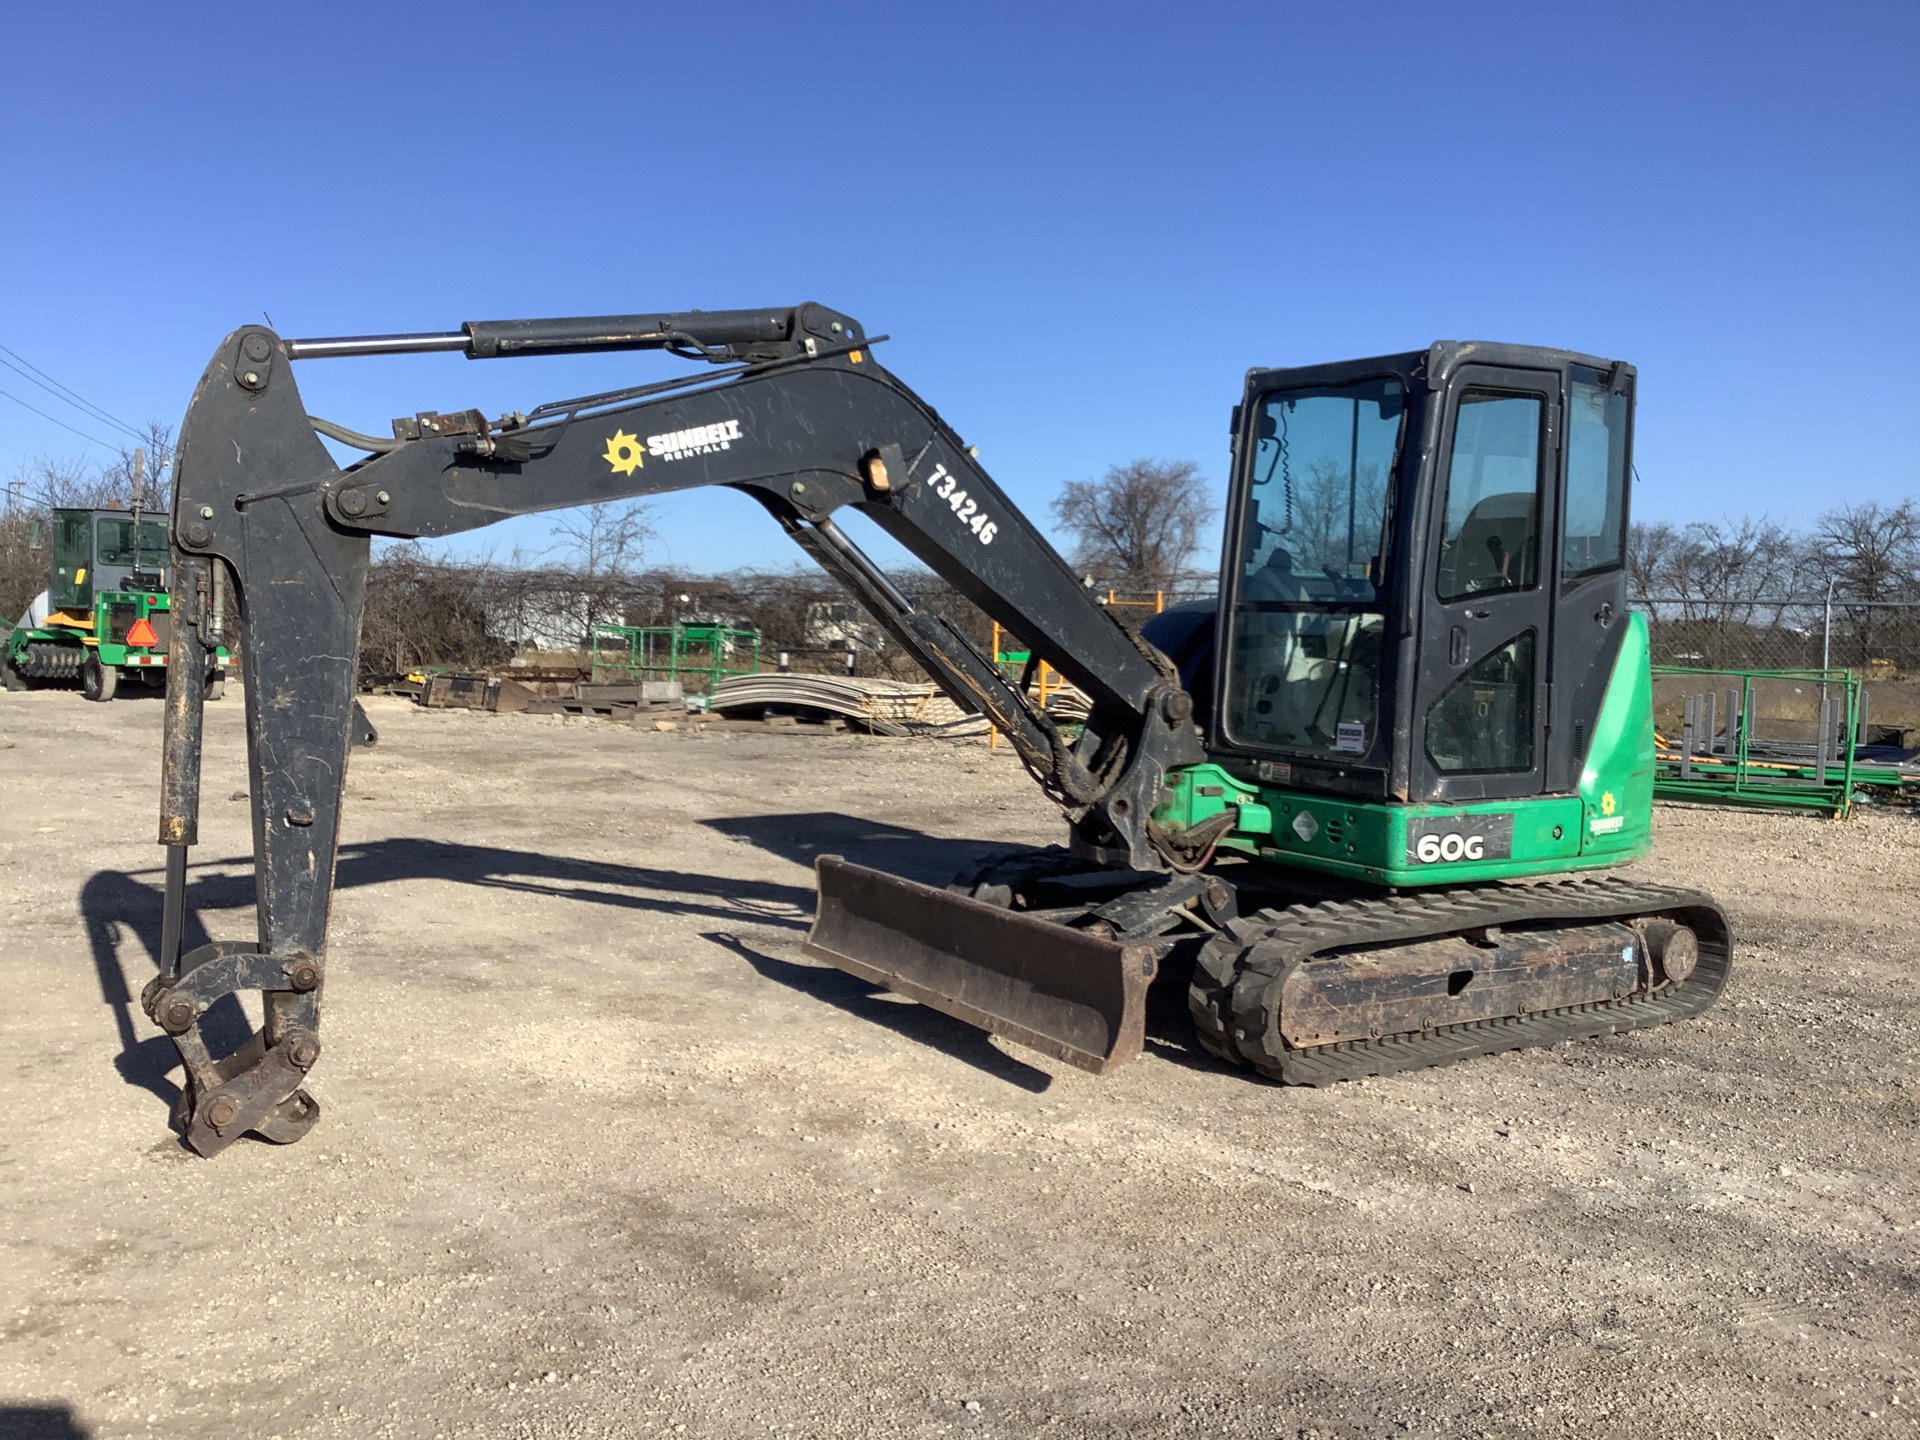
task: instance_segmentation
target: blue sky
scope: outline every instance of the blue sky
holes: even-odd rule
[[[1920,5],[1419,5],[833,4],[231,7],[21,6],[10,13],[0,69],[8,216],[0,234],[0,342],[119,418],[176,422],[217,341],[265,312],[287,336],[453,328],[466,319],[825,302],[894,337],[881,358],[981,448],[983,464],[1037,520],[1061,483],[1142,454],[1191,459],[1224,486],[1227,418],[1245,369],[1417,348],[1442,336],[1550,343],[1633,360],[1642,372],[1636,515],[1676,521],[1765,513],[1795,524],[1838,502],[1920,496],[1907,354],[1919,333]],[[452,357],[308,363],[298,374],[312,412],[368,430],[422,408],[502,410],[675,371],[678,361],[633,357],[476,364]],[[722,492],[665,501],[653,558],[704,570],[786,564],[797,555],[746,499]],[[32,456],[105,453],[0,398],[0,476]],[[114,437],[3,370],[0,387],[99,437]],[[545,524],[523,520],[464,542],[539,548]]]

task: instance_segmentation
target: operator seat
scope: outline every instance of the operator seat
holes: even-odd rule
[[[1256,611],[1242,614],[1240,643],[1245,649],[1246,689],[1234,698],[1237,706],[1246,707],[1242,722],[1248,734],[1261,739],[1288,739],[1297,725],[1297,718],[1287,715],[1293,684],[1308,665],[1300,641],[1302,613],[1286,611]],[[1276,543],[1263,563],[1244,577],[1240,597],[1243,602],[1306,602],[1312,597],[1304,580],[1294,572],[1292,553]]]
[[[1452,583],[1445,588],[1449,594],[1501,591],[1527,588],[1534,584],[1537,555],[1535,497],[1531,492],[1505,492],[1486,497],[1475,505],[1463,524],[1451,555]]]
[[[1279,602],[1301,602],[1310,598],[1305,583],[1293,570],[1293,556],[1283,547],[1275,544],[1263,566],[1249,574],[1242,588],[1243,598],[1250,601]]]

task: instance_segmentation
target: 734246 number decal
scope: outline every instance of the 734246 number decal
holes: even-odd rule
[[[955,477],[941,463],[927,480],[934,494],[948,504],[956,516],[978,539],[982,545],[991,544],[997,533],[997,526],[987,516],[976,500],[970,498],[965,490],[958,487]]]

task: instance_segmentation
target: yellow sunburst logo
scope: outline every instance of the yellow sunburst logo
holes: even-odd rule
[[[636,436],[621,430],[608,440],[604,456],[615,474],[628,475],[644,466],[645,447]]]
[[[1612,792],[1605,792],[1601,798],[1600,806],[1603,815],[1611,817],[1615,812],[1617,807],[1615,798]]]

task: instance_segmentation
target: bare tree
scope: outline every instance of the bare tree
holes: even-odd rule
[[[1797,626],[1805,617],[1790,601],[1805,593],[1808,549],[1804,538],[1764,518],[1712,523],[1633,525],[1626,560],[1630,595],[1637,600],[1663,602],[1649,607],[1657,658],[1665,661],[1763,667],[1805,663]],[[1784,656],[1782,644],[1797,652]]]
[[[1911,500],[1903,500],[1899,505],[1884,508],[1874,501],[1833,509],[1819,516],[1810,540],[1814,558],[1825,578],[1835,582],[1836,588],[1853,598],[1868,601],[1913,598],[1920,590],[1920,508]]]
[[[598,625],[626,623],[627,601],[647,543],[657,536],[648,520],[649,506],[642,500],[604,502],[564,513],[554,526],[555,548],[568,560],[579,587],[567,613],[577,622],[581,639],[590,645],[592,632]]]
[[[648,520],[648,504],[643,501],[605,502],[562,513],[553,527],[558,549],[578,572],[588,575],[613,575],[633,573],[642,557],[647,543],[658,537]]]
[[[1682,543],[1681,536],[1673,525],[1663,522],[1651,524],[1635,521],[1630,528],[1625,560],[1629,594],[1637,599],[1666,598],[1671,584],[1676,555]]]
[[[361,630],[360,667],[365,676],[389,676],[432,665],[483,666],[508,659],[508,647],[488,633],[488,588],[494,573],[486,566],[433,559],[416,540],[385,545],[372,561]]]
[[[10,624],[48,583],[49,551],[46,544],[52,510],[57,507],[95,507],[128,500],[125,489],[104,470],[71,458],[42,457],[16,468],[0,491],[0,628]],[[37,531],[41,542],[37,547],[29,544]]]
[[[1627,560],[1630,586],[1637,597],[1685,602],[1687,607],[1742,608],[1750,610],[1768,601],[1796,594],[1804,584],[1808,549],[1802,538],[1765,518],[1692,523],[1678,530],[1669,525],[1635,525],[1629,541]]]
[[[1843,597],[1869,602],[1920,598],[1920,510],[1911,499],[1883,509],[1875,500],[1837,508],[1819,516],[1808,545],[1823,588],[1828,584]],[[1844,607],[1841,613],[1842,634],[1851,651],[1865,663],[1879,658],[1887,640],[1912,629],[1914,616],[1903,612],[1888,613],[1868,606]]]
[[[1215,513],[1197,465],[1192,462],[1138,459],[1109,469],[1101,479],[1069,481],[1051,505],[1058,523],[1075,539],[1074,562],[1089,571],[1139,588],[1163,588],[1176,578],[1195,554],[1202,529]]]
[[[100,476],[103,487],[116,491],[106,503],[131,504],[138,480],[142,510],[159,515],[170,514],[171,505],[172,465],[174,450],[172,426],[150,422],[141,429],[141,441],[132,447],[122,446],[116,460],[101,468]]]

